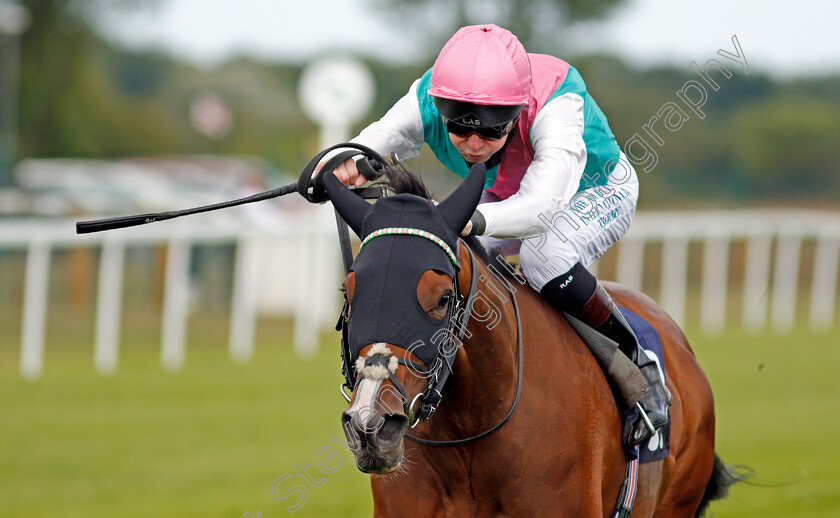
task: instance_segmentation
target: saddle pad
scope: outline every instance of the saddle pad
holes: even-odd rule
[[[634,331],[642,348],[651,353],[655,354],[658,363],[664,373],[665,364],[661,339],[655,328],[640,316],[626,308],[620,307],[621,312]],[[668,422],[647,443],[643,443],[635,447],[625,444],[624,449],[630,458],[639,458],[640,463],[644,463],[664,459],[669,455],[671,421],[670,416]],[[628,420],[636,417],[638,410],[634,409],[625,415]]]

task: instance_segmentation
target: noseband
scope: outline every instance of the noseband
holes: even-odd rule
[[[471,265],[471,277],[469,291],[466,299],[461,293],[458,280],[460,269],[455,254],[447,252],[456,268],[454,283],[455,303],[450,305],[446,317],[448,321],[445,336],[449,341],[444,340],[439,347],[430,367],[411,360],[407,354],[396,358],[398,363],[412,369],[428,379],[424,390],[416,395],[409,404],[405,390],[394,375],[393,370],[389,369],[387,377],[401,394],[405,413],[409,420],[410,429],[416,427],[419,422],[430,418],[435,412],[442,398],[442,389],[452,372],[456,350],[463,342],[472,311],[473,302],[478,282],[478,271],[476,259],[471,249],[460,241],[458,246],[465,246],[469,254]],[[512,301],[517,325],[517,341],[518,359],[516,396],[507,414],[495,425],[482,433],[463,439],[443,441],[428,440],[408,434],[407,437],[421,444],[439,446],[456,445],[478,440],[495,432],[509,420],[519,402],[522,386],[523,357],[521,321],[514,289],[506,279],[498,277],[503,281]],[[347,388],[353,391],[363,376],[351,360],[351,350],[348,338],[349,303],[346,299],[335,329],[342,332],[341,345],[342,373],[345,379],[340,388],[341,394],[349,403],[352,399],[347,393]],[[359,365],[387,367],[391,358],[380,353],[365,357]],[[414,408],[419,403],[420,407],[415,415]],[[400,231],[391,233],[409,234],[413,233]],[[451,343],[451,347],[446,347],[446,343]],[[411,347],[405,350],[410,353]]]

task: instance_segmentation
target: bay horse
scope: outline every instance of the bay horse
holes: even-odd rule
[[[341,420],[358,468],[370,474],[375,517],[531,517],[552,516],[598,517],[612,515],[625,477],[626,457],[621,444],[622,417],[601,367],[568,322],[533,290],[494,270],[474,239],[459,240],[459,234],[477,205],[485,180],[484,165],[478,164],[451,196],[436,206],[424,196],[404,194],[382,198],[371,205],[346,189],[331,173],[323,182],[334,207],[364,243],[343,283],[346,297],[342,351],[344,373],[353,394]],[[668,387],[672,395],[669,457],[640,465],[633,517],[700,517],[710,500],[722,497],[734,479],[714,452],[715,422],[712,390],[680,328],[651,298],[617,283],[603,283],[615,301],[648,321],[662,338]]]

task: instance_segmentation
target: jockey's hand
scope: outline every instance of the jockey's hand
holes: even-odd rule
[[[345,186],[350,187],[351,185],[355,187],[360,187],[366,183],[367,179],[362,175],[359,172],[354,159],[350,158],[342,163],[334,169],[333,173]],[[316,167],[316,174],[319,174],[321,169],[329,159],[323,159]]]
[[[471,220],[467,222],[467,223],[460,235],[465,236],[469,235],[469,233],[472,229],[473,224]],[[435,206],[439,205],[439,202],[435,200],[431,200],[432,202]]]

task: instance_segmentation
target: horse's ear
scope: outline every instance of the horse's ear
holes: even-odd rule
[[[486,179],[486,166],[482,163],[475,163],[466,178],[449,197],[442,201],[437,207],[444,219],[452,230],[459,235],[474,212],[481,197]]]
[[[357,235],[361,237],[362,223],[371,205],[345,187],[332,173],[324,173],[323,183],[330,200],[335,208],[344,220]]]

